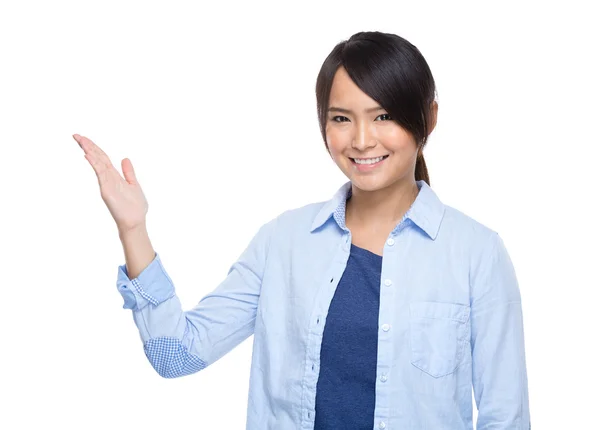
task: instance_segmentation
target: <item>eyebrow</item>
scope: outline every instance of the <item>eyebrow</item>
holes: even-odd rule
[[[338,107],[332,107],[334,106],[330,107],[329,106],[328,112],[338,112],[350,114],[353,112],[350,110]],[[384,108],[380,106],[370,108],[366,109],[365,110],[366,113],[369,113],[381,110],[385,110]]]

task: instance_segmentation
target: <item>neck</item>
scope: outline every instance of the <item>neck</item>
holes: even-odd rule
[[[399,181],[385,188],[373,191],[363,191],[352,185],[352,194],[346,205],[346,219],[358,224],[365,226],[374,225],[396,225],[403,217],[415,200],[419,191],[415,179],[403,182]]]

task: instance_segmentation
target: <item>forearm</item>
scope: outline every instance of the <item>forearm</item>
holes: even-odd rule
[[[261,227],[239,258],[230,268],[224,280],[211,292],[205,295],[194,308],[184,312],[180,301],[175,293],[173,282],[162,265],[160,257],[151,247],[145,228],[125,235],[120,234],[127,260],[125,264],[118,267],[117,288],[124,298],[124,309],[131,309],[148,359],[159,374],[169,378],[187,375],[202,369],[217,360],[246,339],[253,333],[270,238],[275,224],[274,220]],[[131,265],[131,278],[127,272],[127,265]]]
[[[128,277],[131,279],[138,277],[141,272],[152,262],[155,257],[155,251],[153,248],[145,225],[124,233],[118,233],[123,246]]]

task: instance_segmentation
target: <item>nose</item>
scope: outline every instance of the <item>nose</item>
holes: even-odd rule
[[[377,145],[377,142],[375,137],[370,129],[370,124],[366,124],[364,121],[360,121],[355,128],[355,132],[352,141],[352,148],[362,152]]]

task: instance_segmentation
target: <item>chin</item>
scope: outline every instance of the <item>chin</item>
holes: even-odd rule
[[[367,192],[371,192],[380,190],[388,187],[393,181],[383,179],[379,179],[374,177],[355,177],[350,178],[352,185],[361,190]]]

